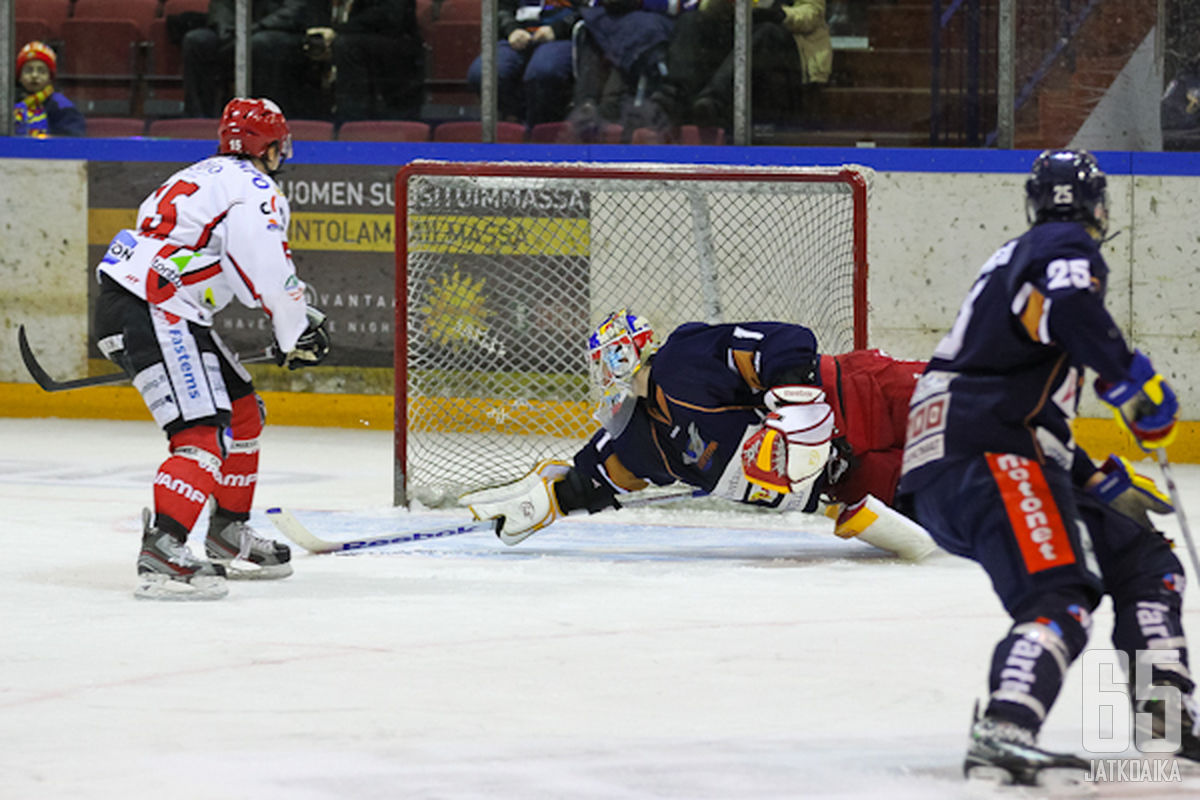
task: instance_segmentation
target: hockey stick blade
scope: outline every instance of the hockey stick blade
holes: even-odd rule
[[[18,331],[18,344],[22,359],[28,371],[40,388],[47,392],[56,392],[126,382],[131,379],[123,371],[108,374],[58,381],[51,377],[38,362],[28,342],[24,327],[20,325]],[[238,357],[239,363],[248,364],[275,360],[275,347],[269,347],[264,351],[249,357]]]
[[[93,376],[65,381],[58,381],[54,379],[41,367],[33,353],[26,336],[24,326],[20,325],[18,331],[18,343],[22,359],[28,371],[40,388],[47,392],[55,392],[121,382],[129,379],[123,372],[97,376]]]
[[[289,512],[280,508],[270,508],[265,511],[277,529],[294,542],[308,551],[316,554],[357,551],[362,549],[439,538],[484,531],[495,533],[499,519],[478,520],[453,527],[393,534],[367,539],[340,542],[324,540],[312,533]]]

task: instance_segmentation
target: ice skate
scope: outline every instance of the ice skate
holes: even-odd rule
[[[233,519],[214,510],[209,520],[209,529],[205,542],[205,550],[209,558],[225,567],[229,580],[279,579],[287,577],[293,573],[288,546],[260,536],[244,521]]]
[[[138,584],[134,592],[138,599],[171,600],[213,600],[223,598],[228,592],[224,567],[196,558],[185,543],[171,535],[150,525],[151,511],[145,508],[142,515],[143,525],[142,548],[137,561]]]
[[[1071,754],[1052,753],[1037,747],[1034,732],[1013,723],[986,717],[976,718],[971,731],[971,741],[964,764],[964,773],[968,780],[1007,785],[1034,786],[1065,790],[1076,789],[1081,793],[1091,787],[1086,781],[1090,766],[1088,762]]]
[[[1179,724],[1180,747],[1175,753],[1176,757],[1200,763],[1200,704],[1192,695],[1182,694]],[[1167,736],[1166,722],[1167,700],[1151,698],[1135,702],[1135,722],[1139,736],[1161,740]]]

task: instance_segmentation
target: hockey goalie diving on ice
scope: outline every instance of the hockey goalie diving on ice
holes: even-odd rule
[[[917,562],[937,550],[930,536],[891,506],[899,476],[909,399],[924,362],[896,360],[877,350],[859,350],[840,355],[820,354],[814,332],[803,326],[770,320],[711,325],[694,321],[679,326],[659,345],[651,321],[628,308],[609,314],[590,334],[588,344],[592,384],[600,396],[595,415],[601,426],[569,463],[546,459],[514,483],[467,493],[460,500],[479,519],[497,519],[499,539],[512,546],[573,511],[620,508],[632,492],[681,482],[720,499],[783,511],[822,512],[835,519],[835,533],[842,538],[854,537],[903,558]]]

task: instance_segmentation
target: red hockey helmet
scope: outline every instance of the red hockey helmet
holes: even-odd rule
[[[286,160],[292,157],[292,139],[287,121],[279,107],[268,98],[232,98],[224,108],[218,131],[219,143],[218,154],[245,155],[264,158],[268,148],[272,143],[279,143],[281,159]]]

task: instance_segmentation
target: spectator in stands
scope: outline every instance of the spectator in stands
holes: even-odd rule
[[[31,41],[21,48],[16,58],[16,73],[24,96],[14,104],[14,134],[20,136],[42,137],[51,136],[84,136],[86,132],[86,121],[83,115],[63,94],[56,92],[52,84],[56,71],[56,55],[50,47],[39,41]]]
[[[577,7],[581,0],[499,0],[498,23],[500,38],[496,53],[498,108],[501,118],[525,121],[527,127],[563,119],[569,102],[573,77],[571,33],[579,17]],[[478,93],[482,79],[482,60],[480,56],[469,67],[467,81]]]
[[[592,4],[581,11],[585,26],[575,38],[576,82],[571,120],[578,136],[586,141],[594,138],[595,131],[605,122],[620,121],[628,134],[637,127],[663,128],[670,122],[650,98],[660,92],[667,75],[667,48],[678,13],[695,8],[696,0],[592,0]]]
[[[820,119],[820,88],[829,81],[832,70],[832,47],[824,0],[757,0],[752,11],[751,85],[754,122],[816,126]],[[703,126],[731,127],[733,96],[733,6],[731,0],[700,0],[699,13],[681,18],[668,48],[667,66],[668,78],[658,100],[676,123],[693,123]]]
[[[314,82],[313,71],[303,49],[306,29],[316,21],[312,0],[252,0],[251,52],[252,92],[255,96],[270,97],[290,117],[320,116],[320,109],[314,107],[311,88]],[[183,36],[182,47],[185,115],[193,117],[217,117],[232,93],[231,86],[234,66],[235,0],[210,0],[207,26],[192,29]]]
[[[322,23],[307,30],[306,53],[312,61],[333,66],[330,75],[334,99],[335,117],[339,122],[368,119],[415,119],[420,113],[424,80],[424,48],[417,25],[414,0],[318,0],[317,17]]]
[[[1161,103],[1160,114],[1164,151],[1188,151],[1200,149],[1200,56],[1188,60],[1167,85]]]

